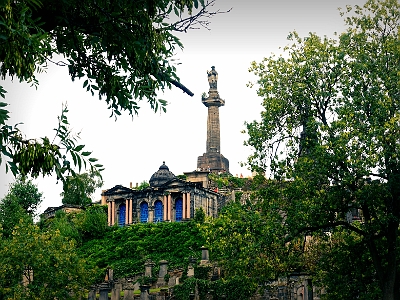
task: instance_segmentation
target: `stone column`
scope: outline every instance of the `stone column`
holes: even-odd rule
[[[145,272],[144,276],[148,277],[152,277],[152,269],[154,266],[154,264],[150,259],[145,262]]]
[[[99,300],[108,300],[108,294],[110,291],[111,290],[109,284],[107,283],[103,283],[99,285]]]
[[[110,202],[107,203],[108,207],[108,225],[111,226],[111,215],[112,203]]]
[[[168,220],[171,220],[172,222],[172,215],[171,217],[172,207],[171,195],[170,193],[167,197],[168,209],[167,207]]]
[[[168,261],[164,260],[159,261],[159,263],[160,267],[157,282],[156,286],[159,287],[165,286],[165,285],[169,283],[164,281],[166,280],[164,278],[167,273],[168,275]]]
[[[190,193],[187,193],[186,196],[187,203],[186,210],[187,208],[186,214],[188,219],[192,218],[191,217],[190,210],[191,203],[190,198]]]
[[[124,298],[122,299],[127,300],[134,300],[134,290],[132,289],[124,289]]]
[[[182,203],[183,203],[182,207],[183,205],[182,210],[182,219],[186,219],[186,194],[184,193],[182,193]]]
[[[96,298],[96,291],[95,289],[91,289],[88,293],[88,300],[95,300]]]
[[[160,278],[164,278],[164,277],[168,272],[168,261],[164,260],[162,260],[159,262],[160,268],[158,277]]]
[[[112,227],[115,223],[115,203],[113,200],[111,203],[111,225]]]
[[[140,294],[140,300],[149,300],[149,294],[150,286],[148,285],[141,285],[140,288],[141,293]]]
[[[114,287],[111,292],[111,300],[120,300],[120,296],[122,289],[122,284],[120,283],[116,283],[114,286]]]
[[[168,220],[167,211],[168,204],[167,200],[167,196],[165,194],[163,197],[163,217],[164,221],[167,221]]]
[[[126,199],[126,204],[125,202],[126,207],[125,212],[125,225],[129,224],[129,199]]]
[[[149,204],[148,209],[148,222],[151,223],[154,221],[154,206],[152,205],[150,206]]]
[[[129,210],[127,210],[128,212],[128,224],[132,224],[132,199],[128,199]]]

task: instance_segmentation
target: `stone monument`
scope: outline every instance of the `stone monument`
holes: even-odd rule
[[[229,161],[221,154],[220,147],[220,130],[219,107],[224,106],[225,104],[225,100],[221,99],[217,90],[218,74],[213,65],[211,71],[207,71],[209,86],[209,95],[202,95],[202,103],[208,108],[207,131],[206,153],[198,157],[197,166],[198,170],[213,172],[229,172]]]

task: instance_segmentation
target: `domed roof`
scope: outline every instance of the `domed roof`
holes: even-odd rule
[[[160,166],[159,170],[152,175],[149,181],[150,187],[158,187],[162,185],[168,181],[175,178],[176,177],[173,173],[169,171],[169,169],[165,164],[165,162],[162,162],[164,163]]]

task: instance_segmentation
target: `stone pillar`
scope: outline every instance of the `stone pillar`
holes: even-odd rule
[[[126,204],[125,202],[126,207],[125,212],[125,225],[129,224],[129,199],[126,199]]]
[[[107,283],[103,283],[99,285],[99,300],[108,300],[108,294],[110,291],[111,290],[109,284]]]
[[[187,218],[186,215],[186,194],[184,193],[182,193],[182,201],[183,205],[182,210],[182,219],[186,219]]]
[[[111,225],[112,227],[115,223],[115,203],[113,200],[111,203]]]
[[[159,263],[160,268],[158,277],[160,278],[164,278],[164,277],[168,272],[168,261],[164,260],[161,260]]]
[[[141,285],[140,288],[141,293],[140,294],[140,300],[149,300],[149,294],[150,286],[148,285]]]
[[[133,199],[129,199],[129,204],[130,202],[129,209],[129,224],[132,224],[133,222],[132,216],[133,206]]]
[[[116,283],[114,286],[114,287],[111,292],[111,300],[120,300],[120,296],[122,289],[122,284],[120,283]]]
[[[186,196],[187,203],[186,210],[187,208],[186,214],[188,219],[192,218],[191,217],[190,210],[191,204],[190,197],[190,193],[187,193]]]
[[[148,277],[152,277],[152,269],[154,266],[154,264],[150,259],[145,262],[145,272],[144,276]]]
[[[108,225],[111,226],[111,212],[112,206],[111,202],[109,202],[107,203],[108,207]]]
[[[202,248],[201,246],[202,254],[202,255],[200,264],[202,265],[203,264],[207,264],[209,261],[209,252],[208,248],[207,248],[203,246]]]
[[[163,201],[164,217],[164,221],[168,221],[168,204],[167,197],[165,194],[163,197]]]
[[[193,277],[194,275],[194,264],[196,263],[196,259],[193,257],[189,257],[188,271],[187,274],[188,277]]]
[[[86,299],[91,300],[95,300],[96,298],[96,290],[94,289],[93,289],[88,292],[88,298]]]
[[[171,214],[172,210],[172,206],[171,195],[170,193],[167,197],[168,208],[167,206],[168,221],[169,220],[173,221],[172,220]]]
[[[127,300],[134,300],[134,290],[130,289],[124,289],[124,298],[122,299]]]
[[[150,206],[149,204],[148,209],[148,222],[151,223],[154,221],[154,206]]]

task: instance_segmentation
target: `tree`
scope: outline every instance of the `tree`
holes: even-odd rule
[[[42,232],[37,225],[22,220],[15,228],[11,237],[6,239],[0,233],[0,238],[2,245],[0,249],[0,279],[1,283],[0,290],[0,299],[79,299],[83,296],[84,288],[93,283],[95,271],[88,267],[84,260],[77,255],[74,242],[62,236],[58,230]]]
[[[166,101],[157,98],[157,90],[176,86],[188,94],[193,95],[187,88],[180,83],[171,59],[177,47],[183,47],[175,33],[182,32],[197,26],[207,27],[209,18],[218,13],[208,11],[209,7],[213,5],[214,0],[206,3],[202,0],[140,0],[136,1],[122,0],[115,1],[105,0],[71,0],[56,3],[50,0],[27,0],[19,1],[5,0],[0,9],[0,37],[2,46],[0,50],[0,74],[3,79],[7,76],[15,77],[20,80],[38,84],[34,73],[45,70],[48,63],[55,63],[61,66],[67,66],[72,80],[84,79],[83,88],[105,100],[112,115],[119,116],[123,110],[133,115],[138,113],[139,101],[146,99],[156,112],[159,108],[165,112]],[[75,174],[69,163],[73,161],[81,170],[81,161],[92,152],[82,152],[83,145],[76,145],[67,127],[68,123],[65,114],[68,109],[64,108],[56,135],[63,147],[47,138],[25,141],[17,128],[6,123],[9,117],[5,102],[0,102],[0,154],[8,157],[7,166],[14,174],[18,172],[36,175],[54,172],[63,182],[67,176]],[[4,98],[6,92],[0,85],[0,96]],[[102,168],[93,164],[91,168]]]
[[[88,173],[76,174],[76,176],[69,176],[66,180],[66,184],[64,184],[64,190],[61,194],[63,204],[68,204],[84,206],[92,203],[91,195],[99,188],[103,185],[103,182],[99,172],[92,171]]]
[[[146,180],[142,181],[136,189],[139,190],[144,190],[148,188],[149,186],[150,188],[150,184],[146,181],[144,181]]]
[[[276,180],[287,181],[277,209],[285,213],[285,224],[291,232],[285,237],[286,241],[306,235],[322,236],[344,230],[348,234],[355,234],[366,249],[363,255],[369,258],[364,260],[374,270],[375,282],[379,283],[381,299],[396,299],[400,296],[399,285],[400,281],[397,245],[400,215],[400,148],[399,139],[400,125],[399,121],[400,105],[399,87],[400,57],[400,4],[395,0],[370,0],[362,7],[347,7],[344,13],[348,30],[335,39],[321,38],[312,33],[302,40],[295,32],[291,36],[292,45],[285,48],[288,58],[271,56],[259,64],[253,63],[251,69],[258,77],[258,93],[263,99],[264,110],[261,114],[261,121],[246,124],[249,135],[247,145],[254,147],[254,154],[249,159],[249,163],[254,169],[266,171],[269,167]],[[362,213],[361,221],[355,221],[351,213]]]
[[[218,262],[224,269],[225,279],[239,277],[248,278],[256,283],[268,282],[277,278],[281,275],[288,269],[287,265],[289,260],[286,260],[289,251],[285,248],[285,243],[281,236],[284,229],[283,226],[279,229],[274,223],[278,224],[282,223],[281,217],[277,214],[275,220],[266,218],[265,214],[250,203],[242,206],[239,201],[235,201],[228,204],[217,218],[213,220],[209,220],[201,227],[211,252],[212,259]]]
[[[13,228],[19,223],[20,219],[26,219],[32,222],[35,215],[36,210],[42,201],[42,193],[39,192],[37,186],[32,183],[32,181],[22,177],[19,177],[10,187],[9,192],[0,202],[0,223],[2,226],[3,235],[7,237],[11,235]]]

